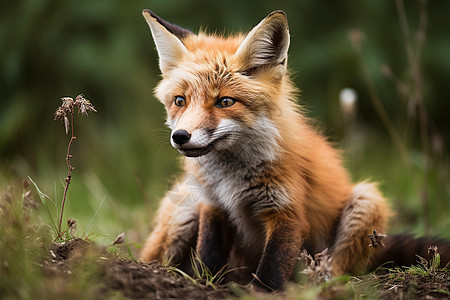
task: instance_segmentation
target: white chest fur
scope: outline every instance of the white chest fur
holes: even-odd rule
[[[246,135],[246,139],[239,141],[230,149],[210,153],[194,160],[199,164],[203,185],[205,198],[211,205],[221,208],[228,214],[230,221],[242,237],[244,241],[253,242],[264,237],[264,230],[257,220],[258,214],[266,210],[282,208],[291,203],[286,188],[279,183],[277,179],[272,175],[272,171],[276,166],[279,151],[277,142],[278,132],[270,121],[261,119]]]

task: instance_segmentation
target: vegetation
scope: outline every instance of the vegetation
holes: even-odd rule
[[[450,139],[450,120],[446,115],[450,91],[447,80],[450,76],[450,45],[447,16],[450,2],[418,0],[404,5],[403,1],[361,1],[350,4],[344,1],[231,1],[214,3],[209,0],[134,2],[113,3],[105,0],[94,1],[17,0],[0,3],[0,88],[2,95],[0,114],[0,279],[0,295],[10,299],[55,298],[63,295],[69,298],[96,298],[106,266],[90,269],[103,256],[94,250],[78,268],[66,269],[76,273],[62,285],[64,276],[54,276],[59,280],[49,280],[42,265],[48,259],[52,240],[69,241],[76,237],[87,238],[108,247],[110,252],[123,257],[135,257],[148,232],[158,201],[170,185],[170,180],[179,170],[177,154],[170,146],[162,106],[152,97],[152,90],[159,78],[157,58],[147,26],[140,15],[142,8],[148,8],[170,21],[196,31],[202,26],[208,31],[233,33],[248,30],[270,11],[281,8],[287,12],[292,37],[289,64],[302,95],[299,100],[307,112],[343,151],[347,165],[356,180],[370,178],[379,182],[397,214],[391,225],[393,232],[409,231],[419,235],[428,234],[450,238],[449,165],[447,149]],[[420,257],[417,267],[389,270],[387,277],[341,277],[319,284],[292,285],[286,296],[297,293],[305,297],[372,297],[382,283],[402,292],[401,280],[423,278],[448,280],[448,269],[440,267],[435,256],[427,265]],[[63,129],[51,119],[60,96],[75,95],[80,91],[94,101],[99,113],[70,126],[80,138],[72,145],[74,134],[66,138]],[[218,288],[217,280],[197,260],[198,274],[189,281]],[[111,247],[114,239],[122,231],[128,236]],[[252,297],[240,287],[232,287],[243,298]],[[445,283],[436,288],[438,295],[448,293]],[[72,178],[70,172],[74,166],[77,175]],[[409,288],[419,290],[421,286],[412,284]],[[352,93],[340,93],[350,86]]]

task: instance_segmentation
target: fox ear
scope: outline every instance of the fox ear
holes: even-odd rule
[[[239,47],[236,53],[238,59],[243,67],[242,72],[250,75],[256,72],[263,67],[271,67],[276,68],[276,74],[283,76],[286,71],[287,56],[290,40],[288,25],[286,14],[282,11],[275,11],[270,14],[251,30]]]
[[[149,10],[145,9],[141,12],[149,25],[159,56],[159,62],[160,68],[163,74],[171,70],[188,51],[182,41],[184,38],[193,33],[190,31],[168,22],[164,20]]]

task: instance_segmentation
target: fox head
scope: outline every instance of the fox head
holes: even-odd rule
[[[159,64],[163,78],[155,90],[155,95],[165,106],[167,113],[167,123],[171,130],[171,145],[186,157],[199,157],[209,153],[232,152],[237,153],[250,152],[254,154],[263,153],[270,159],[276,157],[276,145],[280,136],[276,115],[282,110],[282,99],[289,98],[293,89],[287,75],[287,54],[290,40],[286,14],[281,11],[275,11],[265,18],[246,35],[240,34],[228,37],[194,33],[164,20],[148,10],[144,10],[143,14],[150,28],[159,56]]]

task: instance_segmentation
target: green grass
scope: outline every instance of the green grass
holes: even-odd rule
[[[69,299],[74,299],[84,294],[71,285],[88,288],[87,283],[91,284],[95,282],[84,276],[93,276],[88,272],[84,272],[82,276],[74,277],[74,282],[64,284],[67,290],[61,290],[62,286],[57,284],[62,278],[51,281],[45,279],[43,269],[44,259],[49,257],[49,247],[54,235],[51,223],[43,221],[38,212],[24,205],[26,190],[16,183],[6,185],[2,184],[0,191],[0,278],[0,293],[3,299],[53,299],[62,294]],[[85,292],[89,299],[89,288]],[[27,201],[33,201],[32,197]]]
[[[66,268],[61,268],[59,272],[54,273],[54,268],[58,269],[59,264],[51,261],[50,246],[57,236],[55,225],[51,220],[55,216],[49,217],[44,206],[49,204],[40,203],[40,207],[37,211],[34,203],[43,199],[50,200],[41,192],[36,192],[34,186],[23,187],[18,181],[9,180],[6,185],[4,179],[0,177],[0,294],[2,299],[122,299],[123,297],[117,294],[106,292],[99,294],[99,289],[103,287],[102,276],[102,267],[98,263],[98,254],[94,251],[87,251],[82,259],[71,262],[70,274]],[[66,239],[73,239],[77,235],[73,233],[65,235]]]
[[[323,299],[379,299],[376,295],[376,279],[372,276],[367,276],[363,278],[360,278],[348,276],[341,276],[322,283],[308,283],[305,278],[301,284],[292,283],[287,287],[286,291],[273,294],[266,294],[255,292],[250,293],[237,286],[232,286],[231,288],[242,300],[265,299],[269,300],[280,299],[285,299],[289,300],[294,299],[298,300]]]
[[[46,211],[43,204],[37,211],[32,201],[41,201],[42,193],[38,193],[36,188],[32,185],[25,188],[17,181],[5,184],[4,180],[0,188],[0,259],[1,263],[0,268],[0,293],[3,299],[50,299],[63,297],[67,299],[97,299],[101,296],[105,298],[122,298],[119,293],[105,293],[99,296],[98,292],[102,287],[102,269],[98,262],[98,255],[89,252],[78,262],[71,267],[71,273],[49,278],[44,271],[45,260],[52,258],[49,254],[49,246],[56,237],[56,233]],[[256,292],[249,293],[239,286],[235,285],[229,287],[237,296],[244,299],[376,299],[378,291],[381,287],[377,277],[372,274],[358,277],[344,276],[333,278],[325,282],[316,283],[300,272],[296,283],[291,283],[285,292],[274,294],[260,294]],[[441,266],[440,256],[437,252],[429,261],[418,256],[418,264],[409,267],[388,269],[390,280],[399,283],[412,276],[431,279],[435,276],[448,275],[450,265]],[[189,275],[167,262],[166,268],[168,272],[180,274],[188,281],[195,285],[205,285],[217,290],[227,272],[234,272],[226,268],[213,275],[196,254],[192,252],[193,275]],[[108,251],[121,257],[135,259],[132,248],[139,248],[131,241],[126,238],[122,244],[110,246]],[[72,232],[68,239],[78,235]],[[114,239],[109,239],[108,245],[112,245]],[[444,289],[437,292],[444,293],[449,292]],[[90,236],[96,240],[95,235]]]
[[[211,272],[211,271],[201,259],[194,249],[191,249],[190,257],[193,273],[191,276],[176,266],[171,264],[170,259],[166,262],[163,265],[167,268],[168,272],[174,272],[179,274],[192,283],[196,285],[202,284],[203,285],[209,286],[215,290],[217,289],[217,285],[221,284],[225,278],[228,273],[238,270],[237,268],[230,269],[228,265],[225,265],[219,270],[215,273]]]

